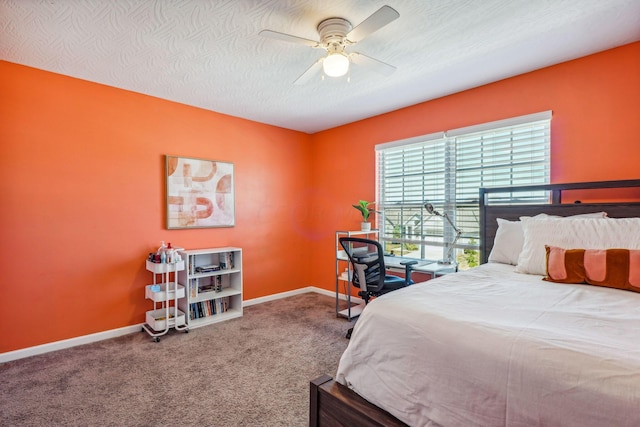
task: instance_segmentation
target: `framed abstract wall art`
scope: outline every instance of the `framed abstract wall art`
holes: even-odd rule
[[[167,229],[225,227],[233,227],[235,223],[234,176],[234,165],[231,163],[194,158],[172,156],[166,155],[166,205]]]

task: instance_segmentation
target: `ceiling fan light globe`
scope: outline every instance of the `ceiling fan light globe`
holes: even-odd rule
[[[349,60],[347,56],[341,53],[331,53],[324,59],[323,64],[323,69],[325,74],[331,77],[339,77],[344,75],[348,72],[349,66]]]

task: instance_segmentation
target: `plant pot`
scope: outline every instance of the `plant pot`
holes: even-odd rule
[[[371,223],[369,222],[361,222],[361,231],[362,231],[366,232],[371,231]]]

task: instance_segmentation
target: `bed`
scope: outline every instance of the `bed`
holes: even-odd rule
[[[310,425],[513,426],[547,425],[570,426],[640,426],[640,270],[640,229],[640,202],[623,200],[640,200],[640,180],[632,180],[480,189],[481,239],[482,266],[389,293],[371,302],[358,319],[349,345],[341,359],[335,379],[325,375],[310,383]],[[522,199],[538,197],[542,190],[550,203],[521,205],[501,203],[501,194],[522,195]],[[626,268],[618,268],[616,261],[625,258]],[[607,202],[614,195],[623,201]]]

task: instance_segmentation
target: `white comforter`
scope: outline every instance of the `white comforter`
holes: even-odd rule
[[[513,267],[501,264],[487,264],[466,272],[457,273],[389,293],[371,302],[357,321],[351,341],[341,359],[336,378],[370,401],[412,426],[441,424],[449,426],[640,426],[640,294],[586,285],[569,285],[544,282],[539,276],[516,273]]]

